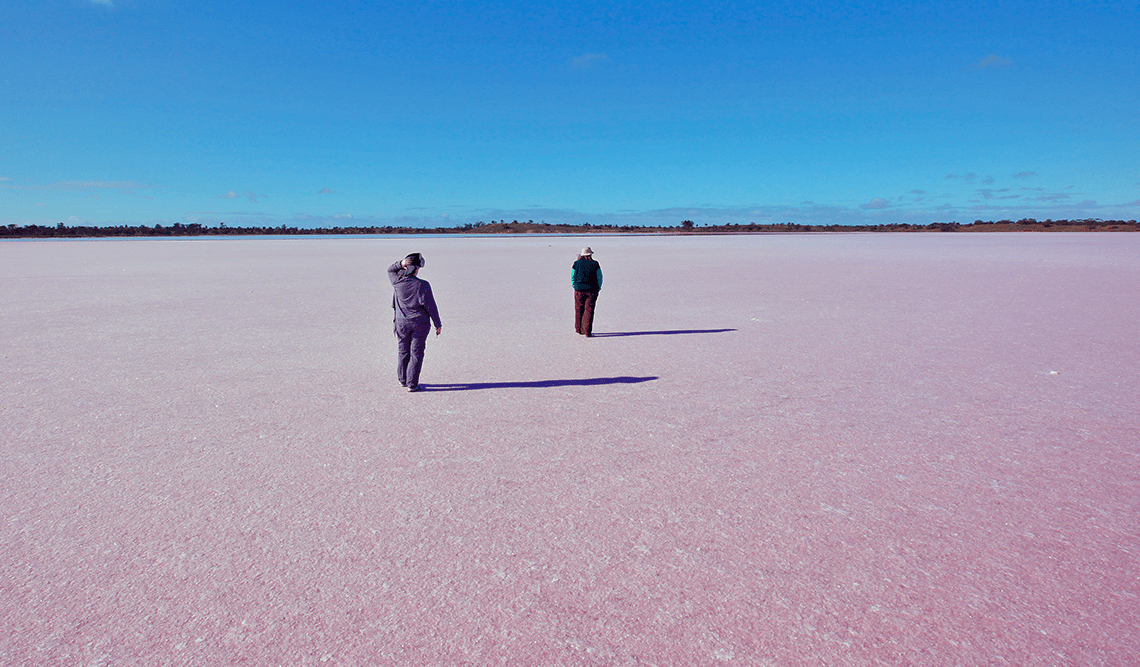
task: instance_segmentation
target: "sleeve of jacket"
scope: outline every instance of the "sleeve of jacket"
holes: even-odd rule
[[[571,271],[571,285],[573,288],[577,281],[576,273],[577,273],[576,269],[572,266]]]
[[[425,283],[423,294],[423,303],[435,327],[440,328],[442,324],[430,285]]]
[[[400,277],[402,277],[403,271],[402,260],[396,262],[386,270],[391,283],[395,284]]]
[[[603,278],[602,270],[599,266],[596,272],[598,289],[600,290],[602,286]]]

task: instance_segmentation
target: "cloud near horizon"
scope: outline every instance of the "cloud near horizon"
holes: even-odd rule
[[[425,207],[413,214],[392,216],[348,214],[287,216],[255,211],[226,212],[210,211],[187,214],[184,220],[201,223],[276,227],[284,223],[303,228],[336,227],[348,220],[361,227],[410,227],[431,228],[503,220],[536,221],[550,224],[636,226],[678,226],[682,220],[691,219],[702,225],[746,224],[871,225],[904,223],[922,225],[939,222],[1033,218],[1042,219],[1136,219],[1140,200],[1123,204],[1103,205],[1091,200],[1074,202],[1067,196],[1043,193],[1039,196],[1005,200],[1003,195],[991,190],[992,199],[976,199],[965,205],[942,204],[921,206],[893,205],[880,197],[860,206],[814,204],[808,201],[796,206],[684,207],[618,212],[584,212],[580,210],[536,207],[515,209],[464,209],[445,218]]]
[[[231,190],[215,198],[220,199],[237,199],[244,196],[250,203],[259,203],[260,198],[264,198],[267,196],[257,194],[250,191],[246,191],[240,195]]]
[[[1008,188],[1004,189],[980,189],[977,191],[983,199],[1015,199],[1020,198],[1020,195],[1010,195],[1004,194],[1009,192]]]

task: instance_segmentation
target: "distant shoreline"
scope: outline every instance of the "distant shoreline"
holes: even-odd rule
[[[249,236],[298,236],[417,235],[421,234],[467,236],[539,234],[554,235],[597,235],[601,234],[672,235],[760,234],[849,232],[880,233],[962,232],[967,233],[1024,232],[1140,232],[1137,220],[1023,220],[980,221],[964,224],[955,222],[920,225],[904,223],[881,225],[820,225],[739,223],[719,225],[699,225],[688,220],[677,226],[566,225],[526,222],[473,223],[455,227],[421,228],[412,227],[374,226],[319,228],[276,227],[208,226],[197,223],[144,226],[68,226],[62,223],[55,226],[27,225],[0,226],[0,238],[103,238],[148,237]]]

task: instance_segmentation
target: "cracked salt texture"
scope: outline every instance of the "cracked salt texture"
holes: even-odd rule
[[[1140,240],[1131,235],[844,235],[721,237],[328,238],[0,242],[0,443],[0,661],[4,664],[567,664],[596,665],[1127,664],[1140,650],[1137,507],[1140,443],[1138,392]],[[396,382],[386,266],[410,251],[424,251],[445,327],[429,340],[421,395],[402,392]],[[591,244],[606,274],[593,340],[573,334],[569,266],[581,245]]]

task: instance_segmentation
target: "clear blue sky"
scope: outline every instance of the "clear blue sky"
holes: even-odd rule
[[[1140,12],[1137,1],[1119,2],[600,2],[323,1],[233,2],[166,0],[0,0],[0,224],[146,224],[182,222],[304,226],[399,224],[434,226],[503,219],[600,224],[766,222],[830,223],[967,221],[1006,218],[1140,218]]]

